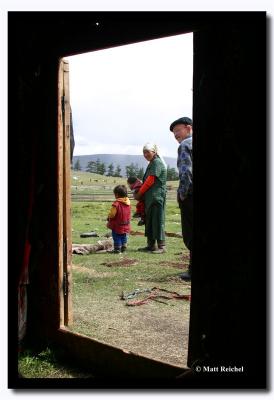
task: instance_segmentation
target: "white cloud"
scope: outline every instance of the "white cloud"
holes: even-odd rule
[[[134,145],[123,145],[116,143],[110,143],[106,144],[101,142],[91,142],[90,144],[84,145],[80,144],[76,142],[74,154],[76,155],[97,154],[130,154],[134,155],[135,154],[137,155],[142,154],[142,147]],[[112,151],[106,151],[106,149],[110,149]]]
[[[192,34],[187,34],[144,42],[80,55],[67,58],[70,65],[70,79],[71,97],[76,145],[74,155],[101,153],[109,153],[140,154],[143,144],[148,141],[155,141],[163,150],[163,155],[176,156],[177,146],[169,130],[170,123],[181,116],[192,116],[192,73],[193,65]]]

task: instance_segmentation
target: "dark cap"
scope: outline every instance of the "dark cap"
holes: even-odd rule
[[[170,126],[170,131],[173,131],[173,128],[177,125],[179,124],[190,125],[192,126],[192,119],[191,119],[188,117],[184,117],[180,118],[174,121]]]

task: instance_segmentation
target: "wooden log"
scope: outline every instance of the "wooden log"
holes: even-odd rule
[[[109,250],[113,248],[113,243],[112,239],[107,239],[109,240],[103,240],[99,241],[95,244],[73,244],[72,247],[72,252],[73,254],[84,255],[90,254],[98,252],[102,252],[104,250]]]

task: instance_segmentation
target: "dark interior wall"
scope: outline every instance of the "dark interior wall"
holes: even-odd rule
[[[39,89],[34,95],[32,101],[39,104],[36,117],[28,123],[33,123],[34,142],[36,142],[36,149],[33,160],[36,160],[33,211],[30,227],[30,237],[32,248],[30,263],[30,283],[28,291],[28,322],[30,326],[29,334],[33,339],[33,333],[40,338],[50,335],[51,331],[59,327],[59,313],[56,307],[58,295],[57,252],[58,252],[57,233],[57,150],[57,89],[58,57],[49,58],[45,57],[39,64]]]
[[[202,30],[194,35],[194,107],[193,111],[194,129],[194,217],[195,221],[192,292],[193,306],[191,310],[190,343],[189,363],[199,362],[205,365],[218,366],[222,365],[244,367],[244,372],[238,379],[243,380],[247,375],[255,386],[264,374],[265,343],[266,255],[265,203],[266,165],[265,155],[266,143],[266,76],[265,15],[262,13],[255,23],[253,15],[227,25]]]
[[[13,267],[9,271],[16,285],[11,286],[12,290],[16,291],[18,281],[23,264],[26,241],[28,240],[31,246],[30,259],[27,263],[29,280],[28,291],[28,327],[27,332],[32,338],[42,336],[58,326],[56,311],[57,293],[57,200],[56,187],[57,165],[57,82],[58,58],[47,52],[47,48],[39,46],[39,39],[35,30],[31,31],[31,26],[22,21],[15,33],[9,35],[9,163],[9,217],[11,230],[9,239],[10,251],[10,263]],[[10,20],[9,28],[12,33],[14,26]]]
[[[9,182],[9,220],[13,223],[9,238],[10,252],[9,270],[12,298],[17,299],[17,284],[22,264],[26,237],[29,237],[32,247],[30,263],[28,293],[28,336],[42,342],[58,327],[57,294],[57,198],[56,185],[57,163],[57,77],[59,57],[86,51],[179,33],[194,31],[194,84],[193,88],[195,216],[194,265],[192,288],[189,365],[201,360],[204,364],[246,365],[246,375],[263,385],[261,374],[254,376],[257,366],[264,371],[265,339],[261,332],[265,332],[265,212],[265,164],[266,126],[265,109],[265,13],[208,13],[80,13],[9,13]],[[96,25],[100,21],[100,32]]]

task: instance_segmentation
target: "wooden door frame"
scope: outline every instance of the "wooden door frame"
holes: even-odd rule
[[[72,274],[71,270],[72,252],[71,213],[71,195],[70,172],[70,108],[69,85],[69,63],[61,58],[59,63],[58,78],[58,158],[57,190],[58,196],[58,289],[60,326],[61,328],[73,323],[72,300]]]

